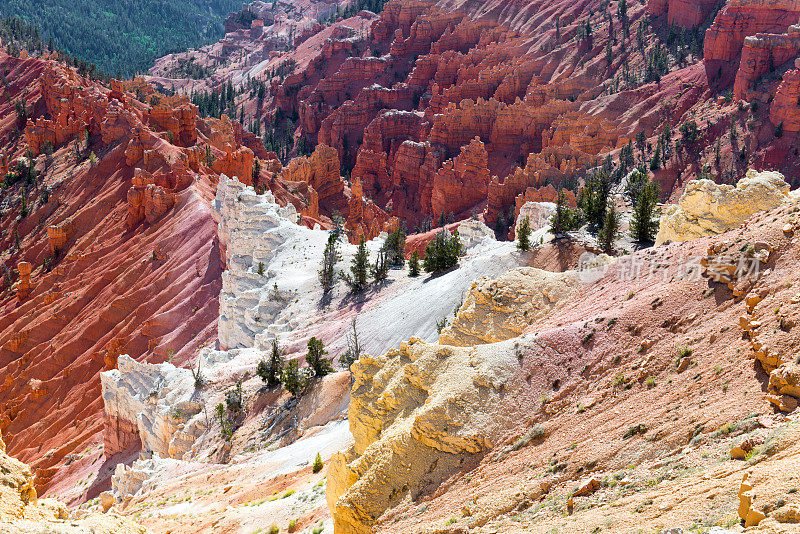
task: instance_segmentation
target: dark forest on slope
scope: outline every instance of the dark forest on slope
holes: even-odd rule
[[[223,20],[242,3],[238,0],[8,0],[0,5],[0,15],[21,17],[29,23],[38,27],[45,42],[52,40],[53,46],[94,64],[105,73],[112,75],[119,73],[126,76],[146,71],[155,59],[173,51],[180,51],[215,41],[223,35]]]

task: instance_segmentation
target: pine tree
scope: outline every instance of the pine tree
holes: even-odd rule
[[[351,320],[351,332],[347,336],[348,349],[344,354],[340,355],[339,360],[340,365],[349,370],[353,363],[359,359],[362,349],[359,339],[359,336],[357,328],[357,318],[355,315]]]
[[[281,377],[281,381],[286,389],[293,396],[297,396],[305,384],[303,373],[300,370],[297,360],[292,359],[285,365]]]
[[[21,200],[20,217],[24,218],[28,215],[27,198],[26,200],[27,194],[24,184],[21,191]]]
[[[626,192],[635,206],[641,192],[648,183],[648,176],[644,169],[640,167],[631,172],[628,177],[628,182],[626,188]]]
[[[272,351],[269,360],[264,360],[260,361],[257,367],[257,374],[270,388],[280,384],[281,376],[283,368],[283,359],[276,339],[272,340]]]
[[[614,249],[613,245],[619,233],[619,226],[620,224],[619,217],[612,203],[610,204],[606,213],[604,224],[598,235],[599,242],[601,247],[606,254],[612,254]]]
[[[333,371],[331,363],[329,359],[324,358],[324,355],[328,353],[324,348],[323,342],[315,337],[311,337],[308,342],[308,351],[306,357],[306,361],[313,371],[315,377],[321,377]]]
[[[619,159],[623,174],[627,172],[631,168],[634,166],[635,160],[634,162],[633,146],[632,142],[630,142],[623,146],[620,151]]]
[[[551,220],[551,233],[557,237],[562,235],[565,233],[567,228],[565,208],[565,195],[563,189],[559,189],[556,205],[556,211]]]
[[[626,0],[620,0],[617,7],[617,14],[623,28],[623,35],[626,40],[629,35],[629,22],[627,12],[627,5]]]
[[[387,259],[390,266],[398,268],[402,268],[405,262],[404,257],[405,242],[406,238],[405,231],[401,228],[398,229],[389,234],[382,248],[387,251]]]
[[[650,170],[655,171],[661,168],[661,146],[659,143],[656,147],[654,155],[650,163]]]
[[[529,240],[531,232],[529,217],[525,216],[517,229],[517,237],[518,239],[517,248],[522,251],[526,251],[530,250],[530,242]]]
[[[252,178],[251,182],[254,187],[258,185],[260,178],[261,169],[261,165],[259,159],[255,158],[253,167],[252,172]]]
[[[555,237],[561,237],[567,232],[571,230],[580,228],[583,223],[583,218],[580,210],[571,208],[566,204],[566,200],[564,190],[560,189],[558,195],[556,205],[556,211],[551,218],[550,223],[551,228],[550,231]]]
[[[324,293],[328,293],[332,290],[336,283],[335,270],[335,265],[340,258],[337,247],[338,239],[335,233],[331,231],[323,255],[322,267],[319,273],[320,282]]]
[[[644,153],[646,146],[647,142],[647,138],[644,131],[640,131],[635,137],[636,145],[643,159]]]
[[[419,255],[418,251],[414,250],[409,261],[409,277],[417,277],[420,273]]]
[[[351,262],[351,275],[347,275],[342,272],[342,277],[350,287],[352,292],[357,292],[363,290],[367,285],[367,280],[369,272],[369,261],[368,252],[363,237],[362,237],[356,254]]]
[[[371,267],[371,274],[376,283],[387,279],[389,266],[388,257],[388,251],[384,248],[382,248],[378,253],[375,264]]]
[[[659,221],[655,218],[658,214],[656,208],[659,196],[658,188],[657,184],[645,178],[646,180],[636,200],[635,206],[630,229],[631,237],[636,241],[641,243],[648,242],[653,242],[659,226]]]
[[[579,194],[578,204],[585,215],[588,222],[594,230],[599,230],[602,226],[605,218],[610,190],[610,184],[607,176],[603,173],[599,173],[587,179],[586,184]]]
[[[423,267],[426,272],[437,273],[451,268],[457,265],[462,248],[461,242],[457,230],[451,235],[446,230],[442,229],[426,247],[423,262]]]

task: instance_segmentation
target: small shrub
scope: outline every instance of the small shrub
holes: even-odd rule
[[[267,534],[279,534],[280,530],[278,526],[276,524],[272,524],[269,528],[267,532]]]
[[[586,334],[582,337],[581,343],[585,345],[591,342],[594,336],[595,332],[593,329]]]
[[[226,392],[225,399],[226,406],[229,412],[236,415],[242,412],[244,400],[244,394],[242,388],[242,382],[237,380],[236,386],[230,389]]]
[[[535,425],[525,434],[512,443],[510,450],[512,451],[516,451],[528,445],[529,443],[545,436],[546,432],[544,428],[539,425]]]
[[[313,473],[317,473],[323,469],[324,465],[324,464],[319,453],[317,453],[314,462],[312,466],[312,471]]]
[[[296,531],[296,521],[297,520],[293,519],[291,521],[290,519],[287,529],[287,531],[291,533]]]
[[[258,263],[258,267],[257,271],[260,276],[263,276],[265,271],[265,269],[264,262],[259,261],[261,262]]]
[[[440,335],[444,329],[448,326],[448,319],[445,317],[437,321],[436,324],[437,331]]]
[[[655,379],[652,377],[648,377],[646,381],[646,385],[648,389],[652,389],[656,384]]]
[[[215,408],[215,416],[220,424],[221,430],[221,435],[224,440],[229,441],[233,434],[233,430],[232,426],[228,420],[227,415],[225,411],[225,407],[222,403],[218,403]]]
[[[634,436],[638,434],[645,434],[648,429],[646,425],[640,423],[633,426],[628,429],[624,434],[622,439],[627,439]]]
[[[584,221],[584,216],[580,209],[572,208],[568,206],[565,197],[564,189],[560,189],[558,195],[556,205],[556,213],[551,217],[550,224],[551,228],[550,232],[556,237],[560,237],[570,230],[575,230],[581,227]]]

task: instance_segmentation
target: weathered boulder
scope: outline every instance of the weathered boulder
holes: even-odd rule
[[[773,251],[773,246],[766,242],[761,242],[741,244],[728,241],[721,241],[709,245],[706,256],[701,259],[702,275],[716,282],[726,284],[735,296],[740,297],[746,295],[760,276],[762,266],[770,261]],[[740,318],[740,326],[747,331],[752,327],[747,318]]]
[[[738,510],[738,514],[746,527],[757,526],[766,516],[757,507],[753,506],[756,499],[756,495],[753,491],[753,485],[749,480],[749,472],[745,472],[738,494],[740,501]]]
[[[550,312],[562,301],[574,293],[578,285],[578,276],[572,271],[561,273],[546,271],[530,267],[522,267],[510,271],[495,280],[484,278],[474,282],[451,325],[444,329],[440,336],[440,343],[449,345],[462,346],[496,342],[519,336],[523,330]]]
[[[687,185],[677,205],[669,206],[662,215],[656,244],[660,244],[666,241],[683,241],[722,233],[738,226],[753,214],[759,211],[772,209],[789,200],[789,186],[780,173],[771,171],[758,172],[751,170],[734,186],[724,184],[719,185],[710,180],[694,180]]]
[[[742,460],[747,459],[748,454],[755,449],[755,447],[763,443],[763,439],[750,438],[745,440],[738,445],[732,447],[731,452],[731,458],[736,459]]]
[[[770,373],[769,386],[769,390],[779,395],[788,395],[800,400],[800,365],[786,362],[781,365]]]
[[[102,508],[104,513],[108,512],[115,503],[115,499],[113,493],[107,491],[100,493],[99,498],[100,504]]]

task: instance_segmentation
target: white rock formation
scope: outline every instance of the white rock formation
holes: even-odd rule
[[[221,174],[214,206],[220,215],[219,236],[225,248],[227,270],[222,274],[223,283],[220,299],[219,340],[224,348],[253,347],[256,335],[273,325],[285,304],[281,299],[263,290],[284,273],[282,263],[275,260],[280,247],[295,248],[306,240],[314,241],[313,237],[324,238],[323,233],[310,231],[296,224],[297,214],[293,206],[279,207],[270,191],[258,196],[252,187],[248,187],[237,180]]]
[[[741,224],[754,213],[772,209],[789,200],[789,185],[785,182],[782,174],[772,171],[758,172],[750,169],[744,178],[739,181],[735,187],[730,185],[719,185],[710,180],[694,180],[688,183],[677,205],[668,206],[662,215],[655,244],[661,244],[668,240],[673,241],[683,241],[722,233]]]
[[[202,405],[195,396],[194,380],[190,371],[167,363],[158,364],[138,363],[127,355],[119,355],[117,369],[101,373],[101,384],[102,396],[107,417],[130,423],[137,428],[143,451],[180,458],[190,449],[192,442],[206,429],[203,419],[194,417],[202,410]]]
[[[551,217],[556,213],[556,204],[549,202],[526,202],[521,208],[516,220],[515,232],[517,232],[520,224],[527,216],[532,232],[545,228],[549,228]]]
[[[458,229],[459,235],[464,249],[468,251],[483,242],[487,239],[494,240],[494,231],[489,228],[486,224],[479,220],[475,219],[470,219],[459,224]]]
[[[223,347],[252,347],[266,352],[275,337],[289,352],[305,352],[305,344],[312,335],[323,339],[332,357],[344,351],[354,304],[343,283],[336,288],[329,303],[323,307],[318,271],[329,232],[322,230],[312,230],[294,223],[296,216],[293,208],[279,208],[271,193],[256,195],[253,188],[221,176],[215,206],[220,216],[220,237],[226,250],[227,269],[223,274],[223,285],[220,297],[219,339]],[[381,353],[414,335],[431,342],[437,338],[436,321],[453,313],[473,281],[483,275],[496,276],[520,264],[513,243],[496,242],[492,231],[480,221],[470,220],[459,225],[459,234],[466,251],[458,269],[437,277],[408,278],[406,271],[390,270],[389,283],[374,289],[358,307],[358,326],[362,345],[370,353]],[[339,243],[341,258],[336,270],[347,271],[357,247],[342,239]],[[379,238],[366,242],[370,257],[374,258],[385,239]],[[263,275],[258,273],[263,262]],[[423,309],[420,302],[428,303]]]

